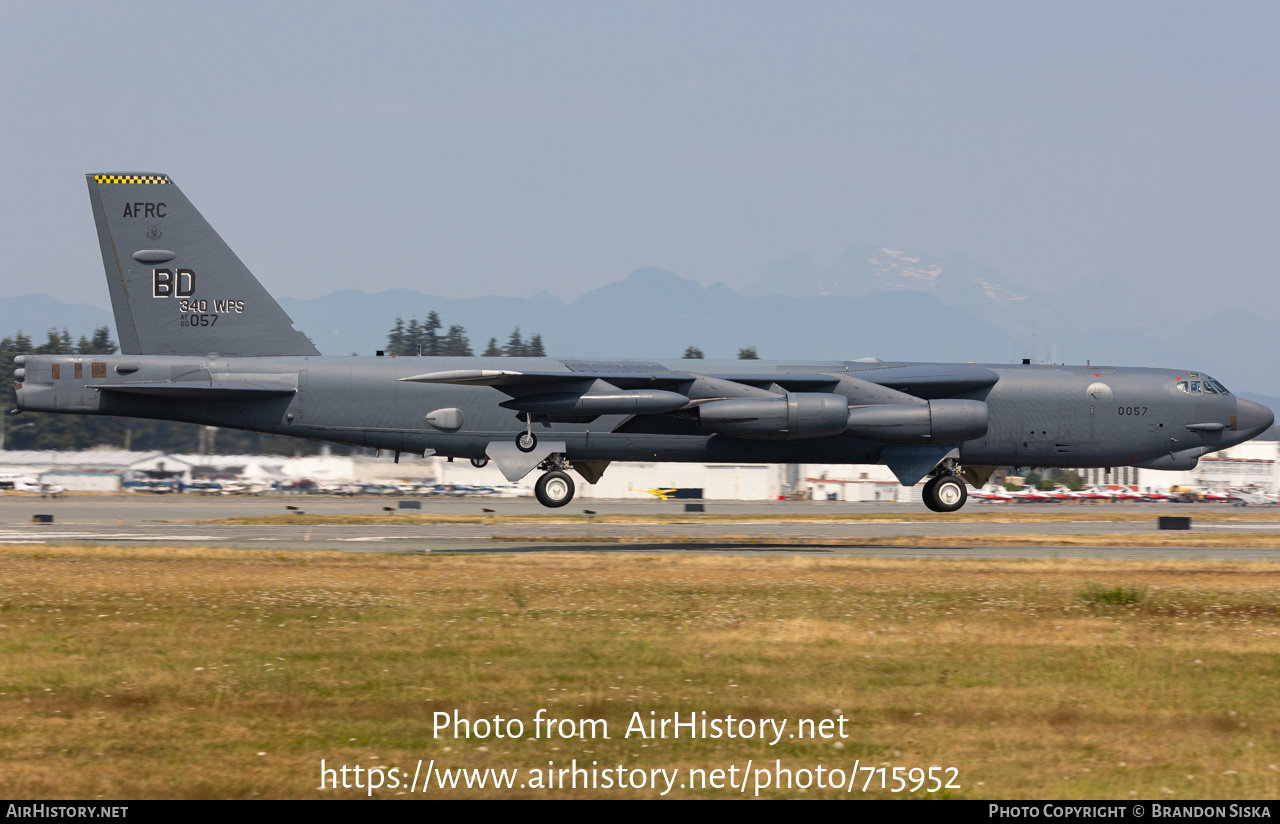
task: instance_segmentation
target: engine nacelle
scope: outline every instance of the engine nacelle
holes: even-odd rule
[[[940,443],[973,440],[984,436],[988,430],[988,407],[984,402],[971,400],[940,399],[918,404],[896,404],[859,407],[849,410],[847,418],[847,433],[855,437],[881,442],[896,443]]]
[[[848,414],[848,401],[845,396],[827,393],[789,393],[784,396],[770,397],[735,398],[713,401],[698,406],[698,424],[701,429],[738,437],[764,439],[793,439],[825,437],[841,434],[846,430]]]

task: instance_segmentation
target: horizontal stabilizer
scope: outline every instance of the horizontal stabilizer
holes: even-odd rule
[[[115,385],[103,385],[92,387],[103,391],[161,397],[218,400],[265,398],[270,397],[294,395],[297,390],[291,387],[226,381],[192,381],[190,382],[172,382],[138,383]]]

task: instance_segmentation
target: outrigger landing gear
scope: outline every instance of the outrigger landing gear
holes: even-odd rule
[[[489,458],[471,458],[470,461],[471,465],[477,468],[482,468],[486,466],[489,462]]]
[[[953,458],[938,467],[937,473],[926,483],[922,493],[923,502],[933,512],[952,512],[961,509],[967,500],[967,490],[965,481],[957,472],[958,468]]]
[[[523,412],[527,428],[525,432],[517,436],[516,441],[517,449],[523,452],[531,452],[537,447],[537,438],[532,431],[532,416]]]

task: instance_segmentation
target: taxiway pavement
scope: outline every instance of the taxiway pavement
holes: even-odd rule
[[[649,524],[547,523],[489,524],[235,525],[200,523],[207,520],[286,513],[286,505],[325,515],[378,514],[401,499],[314,496],[226,497],[123,495],[71,495],[56,499],[17,495],[0,496],[0,545],[111,544],[190,545],[281,550],[334,550],[350,552],[476,552],[493,553],[562,552],[802,554],[930,558],[1001,558],[1092,557],[1122,559],[1280,560],[1280,521],[1195,522],[1196,513],[1233,510],[1210,505],[1176,506],[1157,504],[970,506],[965,512],[990,514],[993,520],[961,523],[936,521],[823,522],[768,522],[777,514],[897,513],[919,515],[920,505],[860,504],[833,502],[704,502],[709,512],[761,514],[760,522],[699,522],[695,513],[677,523]],[[1158,515],[1191,515],[1195,533],[1276,532],[1277,548],[1092,547],[1088,546],[966,546],[876,547],[871,539],[906,536],[1152,534]],[[429,498],[411,512],[478,515],[488,508],[499,514],[546,513],[536,502],[527,499]],[[567,513],[684,514],[684,501],[589,501],[565,509]],[[1148,521],[1063,521],[1035,523],[996,523],[1004,512],[1068,514],[1073,511],[1150,514]],[[31,523],[34,514],[53,514],[53,524]],[[692,542],[677,545],[660,541],[675,536]]]

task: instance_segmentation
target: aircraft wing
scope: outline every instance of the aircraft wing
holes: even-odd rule
[[[945,398],[993,386],[1000,379],[998,374],[992,370],[975,364],[918,364],[893,365],[887,364],[855,369],[849,373],[850,376],[925,399]]]
[[[860,375],[813,373],[707,373],[672,371],[663,369],[616,371],[609,370],[547,371],[484,370],[480,369],[431,372],[398,379],[407,382],[484,386],[492,386],[512,396],[520,396],[539,391],[572,391],[572,384],[582,385],[584,393],[593,382],[600,381],[615,389],[627,390],[648,389],[669,389],[681,392],[693,399],[772,395],[794,392],[835,392],[850,396],[851,402],[890,403],[912,399],[893,390],[888,381],[940,389],[949,381],[956,386],[957,376],[946,377],[941,371],[931,376],[918,375],[913,372],[877,375],[878,380],[868,380]],[[993,371],[980,370],[989,374],[991,378],[970,376],[964,379],[964,386],[989,385],[999,379]],[[887,391],[875,391],[883,386]]]
[[[407,377],[399,380],[418,383],[491,386],[512,398],[500,405],[518,412],[548,417],[552,420],[590,420],[599,415],[622,414],[627,415],[662,414],[676,411],[691,403],[687,387],[696,382],[698,376],[674,372],[526,372],[506,370],[450,370]]]
[[[958,454],[954,444],[982,436],[987,430],[987,407],[982,401],[948,397],[995,383],[999,375],[982,367],[917,365],[863,370],[856,376],[846,372],[702,373],[672,371],[658,364],[591,363],[564,362],[569,371],[451,370],[400,378],[409,382],[490,386],[510,397],[498,405],[520,413],[522,421],[534,416],[546,421],[589,422],[602,415],[626,415],[613,432],[677,435],[712,434],[751,438],[811,438],[847,434],[887,444],[881,456],[904,484],[914,483],[943,460]],[[879,380],[863,379],[868,373]]]
[[[899,405],[917,408],[929,397],[943,397],[994,383],[999,377],[989,369],[967,365],[949,366],[913,365],[859,370],[859,374],[810,372],[762,372],[758,373],[673,371],[657,363],[565,361],[566,371],[533,371],[482,369],[429,372],[398,379],[405,382],[493,387],[511,398],[500,405],[515,411],[563,420],[582,420],[601,415],[659,415],[688,410],[701,404],[728,399],[772,399],[779,402],[790,393],[830,394],[847,397],[849,407]]]
[[[559,384],[568,384],[604,380],[620,388],[630,388],[637,386],[673,385],[693,380],[695,376],[688,373],[670,371],[645,373],[630,372],[616,373],[605,371],[580,372],[562,371],[549,371],[525,372],[509,370],[451,370],[422,374],[398,379],[405,382],[431,383],[482,386],[492,386],[503,390],[510,389],[518,390],[533,387],[544,386],[550,389]]]

